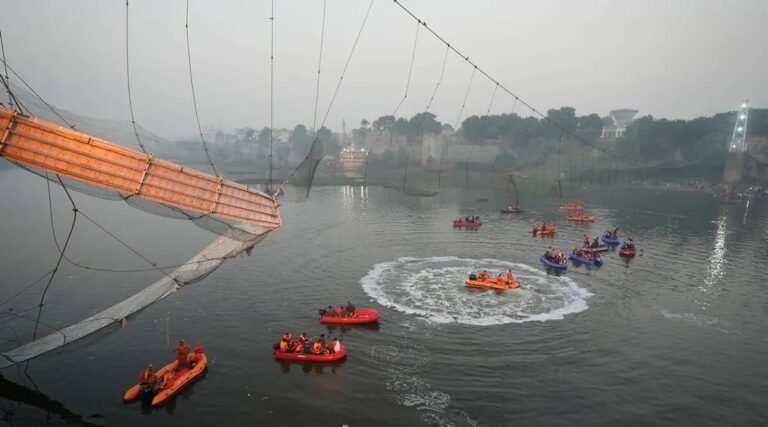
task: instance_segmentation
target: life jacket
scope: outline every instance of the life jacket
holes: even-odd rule
[[[287,352],[289,348],[287,341],[283,340],[280,342],[279,351],[283,352]]]
[[[145,368],[142,372],[140,376],[140,381],[143,382],[148,382],[153,377],[153,373],[151,369],[149,368]]]
[[[312,352],[315,354],[322,354],[323,352],[323,346],[319,342],[315,342],[312,347]]]

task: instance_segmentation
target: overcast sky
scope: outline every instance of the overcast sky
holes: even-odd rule
[[[427,24],[510,89],[542,111],[567,105],[583,114],[627,107],[658,117],[689,118],[735,109],[745,97],[756,107],[768,107],[768,0],[463,0],[400,0]],[[0,24],[8,62],[50,103],[87,116],[125,120],[129,118],[125,62],[125,0],[0,0]],[[261,127],[269,124],[269,95],[270,1],[190,0],[190,38],[196,90],[203,127]],[[186,0],[130,0],[130,69],[136,120],[146,128],[170,138],[196,134],[187,63],[184,22]],[[390,0],[375,0],[370,16],[326,125],[338,132],[344,117],[350,130],[364,118],[371,120],[392,112],[404,94],[417,23]],[[275,127],[312,124],[322,17],[322,0],[275,0]],[[319,125],[369,3],[365,0],[328,0],[320,92]],[[446,47],[422,29],[419,34],[411,87],[399,115],[409,116],[424,110],[439,76]],[[432,108],[442,122],[456,123],[472,69],[452,53]],[[487,111],[494,85],[477,74],[462,117]],[[512,111],[514,99],[498,92],[492,107],[493,114]]]

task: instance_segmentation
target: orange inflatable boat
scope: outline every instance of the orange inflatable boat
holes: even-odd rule
[[[195,362],[195,366],[191,368],[185,368],[180,370],[176,370],[178,362],[175,360],[155,373],[155,379],[159,382],[164,376],[166,382],[161,390],[156,393],[152,399],[152,406],[157,406],[162,404],[179,391],[201,376],[205,371],[207,367],[207,356],[203,353],[189,354],[189,360]],[[124,401],[131,401],[136,399],[140,396],[141,390],[141,386],[136,384],[125,392],[124,397]]]
[[[595,216],[593,215],[574,215],[572,216],[568,216],[565,218],[569,221],[576,222],[594,222],[595,220]]]
[[[469,279],[465,281],[466,287],[500,290],[515,289],[520,287],[519,282],[513,279],[510,284],[504,280],[499,280],[496,278],[491,278],[484,280],[474,279]]]

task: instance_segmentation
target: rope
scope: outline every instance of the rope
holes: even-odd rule
[[[469,183],[469,163],[472,157],[476,144],[471,144],[470,151],[467,157],[465,164],[465,182],[467,186]],[[484,124],[488,117],[492,108],[497,91],[498,87],[498,83],[494,88],[486,113],[486,115],[481,118],[482,123]]]
[[[136,125],[133,107],[131,90],[130,77],[129,50],[129,1],[126,0],[126,43],[125,41],[126,49],[126,75],[128,96],[131,121],[136,139],[141,150],[145,155],[147,153],[139,135]]]
[[[340,76],[337,84],[328,106],[321,124],[321,128],[325,126],[326,121],[341,87],[343,80],[364,29],[374,2],[374,0],[371,0],[352,47]],[[298,170],[302,168],[310,159],[313,153],[315,147],[318,141],[318,136],[316,135],[310,147],[309,152],[302,161],[279,186],[277,192],[278,193],[285,187]]]
[[[3,64],[9,69],[14,76],[42,102],[65,124],[72,129],[75,129],[75,126],[68,121],[52,106],[21,77],[7,62],[3,60]],[[14,96],[15,103],[27,111],[27,113],[31,113],[30,110],[19,103],[17,98]]]
[[[391,115],[394,118],[407,97],[411,80],[413,67],[415,60],[419,31],[421,23],[417,21],[417,24],[413,46],[412,54],[404,94],[397,105],[394,109]],[[369,149],[366,154],[364,169],[363,185],[367,185],[367,175],[370,156],[374,149],[378,144],[379,140],[385,129],[383,126],[379,130],[372,145]],[[407,169],[407,159],[406,161],[406,171]]]
[[[269,176],[267,188],[268,192],[274,194],[272,191],[273,169],[273,140],[274,132],[273,134],[274,103],[274,0],[271,0],[271,8],[270,25],[271,29],[270,62],[270,140],[269,169]]]
[[[319,102],[320,79],[322,59],[324,40],[324,35],[326,12],[327,0],[323,0],[323,7],[322,20],[320,44],[317,75],[316,92],[315,104],[313,118],[313,139],[316,134],[317,130],[316,126],[318,106]]]
[[[188,62],[190,83],[197,125],[202,144],[207,158],[215,175],[219,176],[206,144],[202,131],[198,108],[196,100],[196,95],[194,85],[192,68],[191,53],[189,38],[189,0],[186,1],[186,15],[185,26]]]
[[[64,244],[54,268],[51,273],[48,281],[42,293],[38,307],[38,311],[34,329],[32,336],[33,336],[33,342],[36,338],[42,312],[43,305],[45,297],[55,277],[71,238],[77,220],[78,210],[73,200],[66,187],[63,187],[72,206],[73,214],[72,222]],[[57,177],[62,186],[64,185],[59,176],[57,174]]]
[[[454,127],[454,134],[458,133],[458,125],[464,110],[476,71],[477,71],[477,67],[474,67],[472,71],[465,95],[458,115]],[[438,170],[438,188],[440,188],[441,182],[442,165],[444,160],[445,148],[441,154]],[[467,182],[468,180],[468,167],[465,162],[465,168],[467,176]]]
[[[425,109],[425,112],[428,112],[443,79],[446,67],[447,60],[450,49],[450,45],[446,45],[446,49],[439,79]],[[422,24],[426,27],[426,23]]]
[[[28,285],[23,288],[15,294],[4,301],[0,303],[0,307],[5,305],[19,296],[47,277],[49,275],[53,273],[53,270],[50,270],[42,276]]]
[[[5,79],[3,83],[7,90],[9,102],[9,106],[13,107],[13,97],[10,88],[10,80],[8,74],[8,69],[7,65],[4,66],[5,72]],[[2,36],[2,31],[0,31],[0,51],[2,51],[2,59],[4,64],[6,64],[6,57],[4,48],[4,44]]]

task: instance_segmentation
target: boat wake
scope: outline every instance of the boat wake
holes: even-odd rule
[[[419,372],[430,360],[429,353],[425,346],[409,343],[407,336],[402,334],[406,343],[401,343],[395,346],[379,346],[371,348],[368,353],[368,357],[374,362],[381,363],[386,370],[388,378],[386,384],[386,388],[391,394],[392,400],[398,404],[408,407],[412,407],[421,412],[421,422],[426,425],[432,425],[448,427],[457,426],[477,426],[477,421],[470,416],[467,412],[454,406],[449,395],[444,392],[436,390],[419,376]]]
[[[552,276],[528,265],[492,259],[465,259],[454,257],[434,257],[430,258],[401,258],[396,261],[376,264],[360,282],[365,292],[380,304],[408,314],[415,314],[437,323],[458,323],[476,325],[492,325],[561,319],[568,314],[581,312],[588,308],[586,300],[591,294],[571,279],[563,276]],[[493,291],[469,289],[463,284],[469,273],[484,269],[495,275],[510,269],[521,284],[521,288],[498,293]]]

